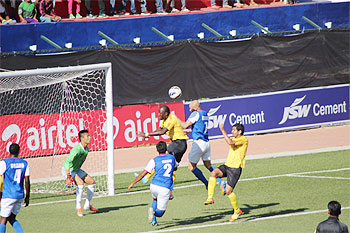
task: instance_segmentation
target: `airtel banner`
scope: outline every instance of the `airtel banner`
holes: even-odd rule
[[[83,129],[88,129],[92,140],[89,146],[90,150],[97,150],[106,149],[106,122],[105,112],[100,110],[95,111],[73,112],[58,114],[36,114],[30,115],[24,114],[0,116],[0,132],[1,136],[0,145],[0,158],[9,157],[8,149],[11,143],[15,142],[19,144],[21,148],[20,156],[24,157],[68,153],[78,142],[78,132]],[[114,144],[115,147],[128,147],[146,144],[152,144],[156,143],[160,140],[168,141],[170,139],[165,135],[158,137],[154,137],[144,140],[137,135],[138,131],[151,132],[159,127],[158,111],[160,106],[164,104],[154,104],[150,105],[134,105],[115,108],[113,112]],[[180,119],[184,120],[184,106],[182,102],[165,104],[170,108],[171,112],[177,115]]]

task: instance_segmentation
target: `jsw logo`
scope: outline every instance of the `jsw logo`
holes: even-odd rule
[[[283,117],[280,123],[278,124],[283,124],[289,119],[294,119],[298,118],[307,117],[310,109],[311,108],[311,104],[305,105],[297,105],[299,104],[305,99],[306,95],[301,98],[296,98],[292,104],[290,105],[292,106],[286,107],[284,108],[284,112]]]
[[[227,116],[227,114],[221,115],[212,115],[214,114],[220,109],[221,105],[219,105],[219,106],[215,108],[211,108],[208,113],[209,118],[208,123],[208,129],[215,128],[219,127],[220,124],[224,124]]]

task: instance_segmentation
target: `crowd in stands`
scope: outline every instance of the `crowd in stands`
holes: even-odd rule
[[[47,22],[57,22],[61,21],[61,17],[56,14],[54,9],[55,5],[54,0],[23,0],[19,3],[20,0],[0,0],[0,19],[2,24],[30,23]],[[109,14],[106,13],[105,4],[105,0],[98,0],[99,14],[95,16],[92,12],[91,5],[91,0],[85,0],[86,16],[88,18],[107,18],[111,16],[130,15],[150,15],[151,13],[162,14],[181,12],[191,12],[186,6],[186,0],[181,0],[181,5],[180,9],[175,9],[175,0],[165,0],[163,6],[163,0],[155,0],[155,12],[147,11],[147,4],[146,0],[137,0],[140,4],[140,12],[137,11],[135,4],[135,0],[121,0],[121,4],[118,10],[116,8],[116,0],[109,0]],[[222,6],[217,6],[215,0],[210,0],[210,5],[209,9],[216,10],[223,8],[232,8],[234,7],[239,8],[247,6],[247,0],[222,0]],[[79,19],[83,17],[80,13],[82,0],[68,0],[68,19]],[[254,6],[259,5],[253,1],[255,0],[248,0],[249,6]],[[295,3],[295,0],[277,0],[280,1],[285,1],[285,3]],[[128,12],[126,8],[128,1],[130,1],[130,12]],[[73,13],[73,5],[75,2],[75,13]]]

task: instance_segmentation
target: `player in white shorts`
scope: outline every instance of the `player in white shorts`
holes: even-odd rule
[[[0,233],[6,232],[6,226],[7,220],[11,224],[15,232],[23,232],[21,225],[16,219],[16,215],[18,214],[24,199],[24,204],[25,202],[25,207],[29,205],[30,187],[30,171],[28,163],[24,160],[18,157],[20,149],[19,144],[13,143],[9,149],[11,157],[4,160],[0,162],[0,175],[3,176],[4,181],[3,186],[3,192],[1,202],[1,209],[0,213],[1,217],[0,222]],[[25,185],[26,197],[24,198],[24,185]]]
[[[201,109],[200,104],[198,100],[193,100],[189,105],[189,109],[191,114],[186,122],[182,122],[182,128],[186,129],[191,126],[193,130],[183,130],[187,132],[192,132],[193,144],[190,152],[188,158],[189,162],[188,167],[191,172],[208,188],[208,180],[204,176],[201,170],[196,167],[201,157],[205,166],[210,172],[216,168],[211,165],[211,159],[210,144],[208,136],[208,128],[207,130],[208,122],[208,117],[207,112]],[[221,190],[224,190],[225,185],[220,177],[216,180],[219,182]]]
[[[153,198],[152,207],[150,207],[148,213],[149,219],[154,227],[157,223],[156,217],[162,217],[166,210],[169,200],[170,190],[173,184],[173,173],[178,165],[173,154],[166,154],[167,150],[167,146],[165,142],[161,141],[156,146],[159,155],[153,159],[149,161],[143,172],[138,175],[132,183],[128,187],[129,190],[147,174],[151,174],[154,169],[155,173],[150,186],[150,190]]]

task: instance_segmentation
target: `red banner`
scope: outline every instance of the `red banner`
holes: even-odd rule
[[[21,148],[20,157],[47,155],[68,153],[72,147],[78,143],[78,132],[83,129],[88,129],[92,140],[89,146],[90,150],[97,150],[106,149],[106,112],[101,110],[94,111],[74,112],[56,114],[24,114],[0,116],[0,132],[1,136],[0,145],[0,157],[4,158],[9,155],[8,150],[9,146],[14,142],[18,143]],[[147,132],[151,132],[159,127],[158,111],[161,104],[154,104],[150,105],[134,105],[115,108],[113,112],[114,147],[128,147],[146,144],[153,144],[161,140],[169,141],[168,137],[165,135],[144,140],[138,136],[138,131]],[[184,120],[184,106],[182,102],[165,104],[170,108],[171,112],[175,114],[182,120]]]

